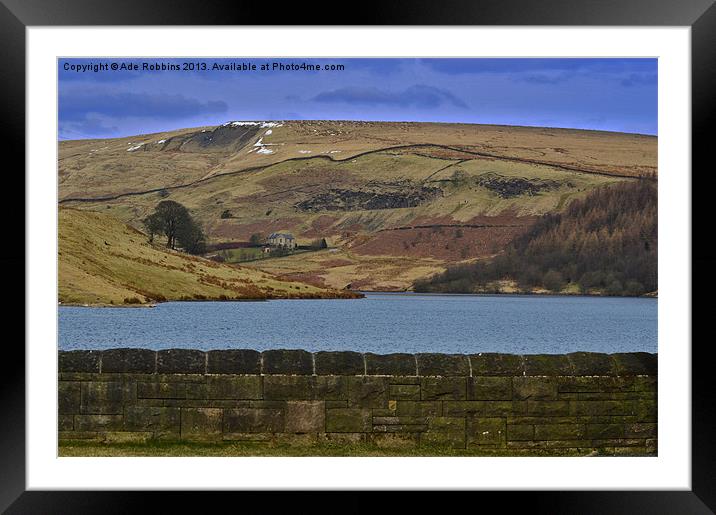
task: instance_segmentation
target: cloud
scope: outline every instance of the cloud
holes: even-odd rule
[[[75,90],[70,93],[60,94],[59,99],[59,119],[63,121],[77,121],[86,120],[89,115],[98,115],[118,119],[130,118],[135,117],[172,120],[205,114],[225,113],[229,108],[225,102],[208,100],[204,102],[194,98],[189,98],[179,94],[170,95],[123,92],[104,92]]]
[[[586,73],[631,72],[656,72],[657,59],[647,58],[488,58],[484,59],[462,58],[451,58],[449,59],[422,59],[421,63],[437,72],[454,75],[461,74],[481,74],[488,73],[509,74],[559,72]]]
[[[625,87],[629,87],[647,85],[645,86],[653,85],[657,85],[657,74],[640,74],[632,73],[620,81],[621,85]]]
[[[445,104],[449,104],[463,109],[468,107],[466,103],[448,91],[430,86],[424,85],[413,85],[400,92],[391,92],[372,87],[346,87],[320,93],[312,99],[317,102],[328,103],[344,103],[358,105],[376,105],[407,107],[434,108]]]
[[[517,75],[514,80],[524,82],[535,84],[556,84],[567,81],[571,78],[568,74],[563,73],[551,74],[541,73],[539,74]]]
[[[74,139],[78,137],[84,137],[88,136],[95,137],[112,136],[117,134],[120,129],[116,126],[107,124],[107,121],[93,115],[88,115],[83,119],[72,121],[60,121],[58,131],[59,139]]]

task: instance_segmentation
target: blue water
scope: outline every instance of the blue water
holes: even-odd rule
[[[354,300],[278,300],[263,302],[169,302],[150,308],[111,308],[59,307],[59,349],[99,349],[117,347],[225,349],[230,348],[250,348],[258,350],[281,348],[298,348],[311,351],[330,350],[350,350],[375,353],[414,352],[471,353],[477,352],[532,353],[563,353],[576,351],[611,352],[657,351],[657,299],[625,298],[481,295],[367,294],[366,298]]]

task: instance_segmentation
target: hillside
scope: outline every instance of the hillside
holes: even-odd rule
[[[230,122],[220,126],[181,130],[127,138],[59,142],[59,192],[62,205],[105,212],[137,228],[158,202],[167,198],[184,204],[202,224],[210,244],[247,241],[253,233],[290,232],[303,244],[325,237],[331,249],[304,255],[247,262],[247,266],[333,288],[358,287],[365,289],[404,290],[416,279],[442,271],[448,266],[485,259],[505,249],[509,242],[530,228],[542,214],[558,212],[594,188],[657,172],[657,139],[651,136],[576,130],[456,124],[323,121],[290,121],[282,122]]]
[[[615,295],[641,295],[657,291],[657,250],[658,246],[657,201],[657,185],[650,180],[613,185],[596,189],[583,199],[574,201],[563,213],[545,215],[527,232],[514,240],[504,253],[489,261],[454,267],[427,280],[418,280],[415,285],[415,291],[461,293],[499,291],[505,287],[522,292],[543,291],[555,293],[572,292]]]
[[[256,270],[226,265],[148,244],[146,235],[105,214],[64,208],[59,209],[59,248],[58,253],[59,271],[59,301],[63,304],[105,304],[110,305],[143,304],[167,300],[300,298],[353,297],[352,293],[327,290],[309,285],[279,280],[275,277]]]

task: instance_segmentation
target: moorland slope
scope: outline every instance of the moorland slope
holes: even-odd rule
[[[405,290],[417,279],[443,271],[447,266],[484,259],[502,252],[510,242],[530,228],[540,216],[561,211],[596,187],[657,173],[657,139],[651,136],[578,130],[458,124],[322,121],[276,121],[268,122],[240,122],[124,138],[59,142],[59,188],[61,205],[103,211],[137,228],[158,202],[166,198],[185,204],[206,231],[209,244],[247,242],[251,235],[290,232],[303,244],[325,237],[330,248],[323,251],[248,262],[244,265],[315,285],[380,290]]]

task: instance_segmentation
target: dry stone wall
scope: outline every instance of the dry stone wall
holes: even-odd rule
[[[594,455],[655,455],[657,451],[657,355],[648,353],[540,355],[481,354],[465,355],[427,354],[364,354],[353,352],[308,352],[300,350],[216,350],[212,351],[184,350],[113,349],[101,351],[63,351],[59,352],[58,425],[60,442],[70,440],[126,441],[261,441],[279,444],[315,445],[325,442],[391,447],[449,448],[509,455],[589,454]]]

